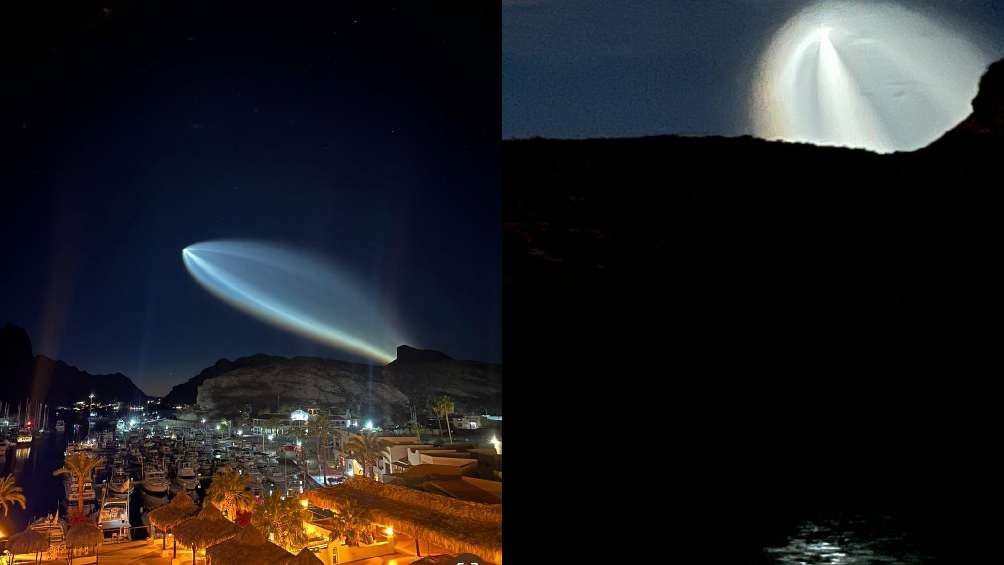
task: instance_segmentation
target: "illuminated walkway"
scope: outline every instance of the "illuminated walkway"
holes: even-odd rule
[[[142,563],[152,565],[168,565],[172,562],[170,557],[162,557],[160,544],[155,546],[144,540],[105,545],[101,547],[99,554],[99,564],[116,565],[122,565],[134,563]],[[34,555],[23,555],[17,555],[16,563],[26,564],[34,562]],[[67,564],[66,558],[55,560],[45,560],[41,563],[52,564]],[[74,563],[94,562],[92,558],[75,558]]]

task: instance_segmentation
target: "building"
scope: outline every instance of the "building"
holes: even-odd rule
[[[359,427],[359,422],[358,418],[353,418],[350,413],[346,411],[344,414],[332,414],[329,418],[329,420],[333,426],[347,429],[351,427]]]
[[[455,446],[443,447],[408,447],[408,463],[412,466],[425,464],[451,466],[456,467],[463,472],[473,472],[478,466],[478,458],[466,452],[468,448],[473,446],[459,444]]]
[[[388,444],[388,446],[383,457],[378,463],[376,480],[381,480],[384,475],[403,472],[408,469],[411,465],[408,459],[408,450],[412,448],[418,449],[425,448],[433,448],[433,445],[420,443],[417,436],[385,436],[381,438]]]
[[[501,505],[467,501],[435,493],[361,479],[350,479],[339,486],[309,490],[304,494],[310,503],[319,508],[337,510],[341,505],[349,503],[367,508],[375,522],[393,526],[393,535],[410,537],[415,545],[417,555],[433,555],[447,553],[469,553],[479,556],[479,562],[501,564],[502,560],[502,540]],[[468,486],[479,488],[469,481]]]
[[[452,415],[450,419],[451,421],[451,425],[454,429],[475,430],[483,427],[482,418],[480,415],[469,416],[465,415]]]
[[[301,409],[298,409],[293,411],[290,415],[290,420],[293,426],[302,425],[309,420],[309,414],[305,411]]]

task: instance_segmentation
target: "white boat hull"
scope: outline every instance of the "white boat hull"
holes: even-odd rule
[[[143,486],[143,490],[147,492],[156,496],[161,496],[167,493],[169,489],[169,484],[165,482],[144,482],[142,486]]]

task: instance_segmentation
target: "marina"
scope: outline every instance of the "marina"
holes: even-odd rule
[[[185,492],[196,502],[202,502],[214,473],[228,468],[250,478],[250,488],[254,497],[266,496],[277,490],[286,494],[302,494],[304,487],[303,470],[294,458],[283,457],[283,449],[266,451],[261,436],[237,436],[184,422],[159,420],[127,423],[120,419],[98,417],[92,413],[81,423],[69,428],[64,420],[57,420],[56,433],[46,433],[23,426],[16,428],[7,425],[0,440],[0,463],[8,473],[13,473],[29,495],[29,505],[23,511],[15,508],[0,527],[3,534],[29,528],[46,536],[51,547],[43,559],[63,559],[67,550],[62,538],[69,528],[68,517],[82,507],[85,521],[99,527],[106,545],[143,540],[149,536],[148,512],[167,503],[180,492]],[[56,477],[52,471],[67,465],[69,457],[84,455],[101,459],[90,475],[82,480],[69,470]]]

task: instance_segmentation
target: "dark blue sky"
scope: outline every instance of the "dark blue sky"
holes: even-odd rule
[[[246,316],[207,293],[185,272],[180,250],[191,243],[218,238],[247,238],[283,242],[329,257],[379,289],[419,346],[441,350],[457,358],[500,361],[500,187],[497,163],[499,120],[498,14],[490,9],[462,15],[411,10],[353,10],[347,3],[320,13],[280,8],[238,9],[147,2],[112,4],[109,12],[81,7],[59,20],[24,13],[25,37],[12,38],[6,57],[15,88],[3,94],[2,137],[6,162],[0,233],[4,257],[0,289],[0,318],[28,328],[37,352],[60,358],[91,372],[124,372],[148,393],[159,394],[217,360],[257,353],[351,357]]]
[[[813,2],[802,0],[709,0],[705,1],[639,0],[625,3],[606,0],[503,0],[503,69],[502,98],[503,138],[629,136],[675,133],[733,135],[749,134],[748,103],[753,67],[774,32],[790,17]],[[938,20],[951,20],[968,31],[969,39],[995,48],[1003,57],[1004,2],[993,0],[913,0],[900,3],[932,15]]]

